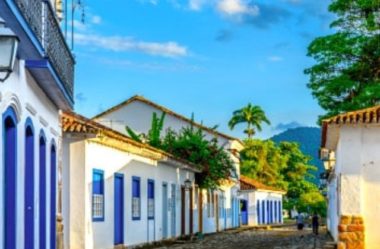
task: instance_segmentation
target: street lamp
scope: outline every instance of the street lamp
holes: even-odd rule
[[[185,184],[185,188],[186,190],[190,190],[192,186],[192,183],[190,179],[186,179],[184,183]]]
[[[0,77],[0,81],[3,82],[8,78],[10,74],[13,70],[16,58],[17,49],[18,47],[19,39],[14,33],[11,29],[5,27],[5,22],[0,16],[0,73],[5,73],[5,77]]]

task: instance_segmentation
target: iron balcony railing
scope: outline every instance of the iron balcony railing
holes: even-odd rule
[[[54,10],[49,0],[13,0],[36,37],[41,44],[45,52],[45,55],[53,66],[55,71],[64,85],[64,87],[71,98],[73,98],[74,68],[75,61],[63,35]]]

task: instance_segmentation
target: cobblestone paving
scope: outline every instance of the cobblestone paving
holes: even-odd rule
[[[322,249],[324,244],[330,240],[324,228],[318,236],[313,235],[310,229],[306,229],[300,232],[293,228],[275,228],[271,230],[247,230],[239,232],[235,231],[230,231],[213,235],[207,236],[201,241],[192,242],[188,242],[184,244],[176,244],[165,247],[160,247],[160,249],[252,249]]]

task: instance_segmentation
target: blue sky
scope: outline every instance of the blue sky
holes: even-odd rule
[[[330,33],[329,24],[333,17],[326,11],[330,0],[119,0],[109,1],[101,0],[86,1],[85,23],[75,22],[76,85],[75,89],[76,111],[86,116],[90,117],[136,94],[141,95],[189,117],[194,112],[196,120],[210,126],[219,125],[219,130],[243,138],[243,125],[230,132],[227,125],[233,111],[242,107],[249,102],[262,107],[271,121],[273,126],[267,126],[258,136],[264,139],[289,127],[300,125],[315,126],[318,114],[323,113],[307,88],[308,77],[303,74],[303,70],[313,64],[312,60],[306,56],[308,44],[316,37]],[[77,11],[77,20],[80,15]]]

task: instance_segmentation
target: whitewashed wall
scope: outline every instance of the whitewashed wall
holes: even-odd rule
[[[151,127],[152,115],[155,111],[159,117],[162,111],[143,102],[139,101],[135,101],[125,106],[101,117],[95,120],[105,125],[122,133],[126,133],[125,126],[127,125],[132,129],[139,133],[147,133]],[[226,199],[226,206],[231,215],[227,216],[226,228],[239,227],[239,221],[232,222],[234,216],[234,220],[238,220],[239,214],[237,191],[239,190],[239,185],[237,182],[235,185],[221,186],[221,190],[224,191]],[[164,133],[169,128],[178,132],[184,127],[188,127],[189,123],[174,116],[169,114],[165,116],[164,129]],[[203,216],[203,233],[209,233],[216,232],[216,219],[213,217],[209,218],[206,212]],[[219,145],[225,148],[229,153],[229,149],[238,149],[242,146],[237,141],[229,140],[221,136],[217,136]],[[235,164],[236,173],[240,176],[240,164],[239,159],[231,155],[231,157]],[[206,139],[213,139],[216,135],[205,131]],[[219,230],[223,230],[225,228],[220,225],[226,223],[221,218],[219,222]],[[236,207],[232,208],[231,200],[234,199]],[[206,194],[202,200],[206,201]],[[202,209],[205,213],[205,208]],[[193,214],[197,215],[196,212]]]
[[[259,191],[243,191],[243,200],[247,200],[248,210],[248,225],[250,226],[254,226],[258,225],[257,204],[258,199],[260,202],[260,210],[262,210],[262,203],[263,199],[265,202],[265,206],[267,200],[272,201],[280,201],[282,206],[282,194],[281,194],[274,192],[267,191],[263,191],[257,190]],[[281,220],[279,216],[277,216],[277,220],[276,220],[272,223],[282,223],[283,221],[283,216],[281,213]],[[265,221],[267,224],[268,220],[266,206],[265,207]],[[275,211],[273,208],[272,213],[274,219],[275,216]]]
[[[187,178],[194,181],[194,173],[168,165],[167,164],[138,156],[92,142],[86,142],[65,143],[65,146],[69,146],[71,155],[70,166],[66,168],[65,176],[70,175],[70,186],[64,189],[71,194],[64,194],[66,202],[71,203],[64,206],[65,235],[67,234],[66,248],[76,249],[83,248],[113,248],[114,228],[114,173],[122,173],[124,177],[124,242],[128,246],[141,244],[162,239],[162,184],[167,182],[168,190],[168,197],[170,197],[172,183],[176,185],[176,231],[175,236],[181,236],[181,186]],[[93,169],[104,170],[105,194],[105,218],[103,222],[93,222],[91,210],[92,180]],[[132,176],[137,176],[141,178],[141,219],[133,221],[131,215]],[[155,221],[147,221],[147,179],[153,179],[155,186]],[[168,211],[168,235],[171,236],[171,211]],[[186,203],[189,203],[189,192],[187,191]],[[188,207],[185,215],[189,214]],[[189,231],[189,222],[186,227]]]
[[[349,126],[342,126],[340,129],[339,140],[336,152],[337,161],[335,171],[337,178],[338,200],[332,195],[329,201],[330,208],[336,208],[330,212],[349,215],[362,215],[364,218],[366,233],[366,248],[376,248],[380,243],[380,238],[377,233],[380,220],[380,127],[377,125],[351,125]],[[337,217],[333,214],[329,216],[333,232]],[[330,183],[331,191],[333,191],[334,187],[334,183]],[[335,207],[333,202],[337,203]]]
[[[43,130],[46,138],[47,158],[46,169],[47,181],[46,183],[47,197],[46,201],[47,207],[45,216],[47,217],[47,244],[49,247],[50,215],[50,148],[54,139],[57,152],[59,152],[58,144],[60,135],[59,118],[59,111],[40,88],[25,68],[23,60],[17,60],[15,64],[15,70],[6,81],[0,83],[0,114],[3,114],[9,106],[13,106],[18,118],[17,129],[17,188],[14,193],[17,194],[17,248],[24,248],[24,208],[25,156],[25,122],[28,117],[32,120],[34,128],[34,149],[35,153],[34,156],[35,162],[34,167],[35,171],[34,180],[35,184],[34,187],[35,203],[34,207],[35,229],[35,248],[37,248],[39,243],[38,239],[39,237],[38,226],[40,214],[38,213],[39,207],[39,135],[41,130]],[[2,224],[4,224],[4,202],[0,201],[0,235],[0,244],[3,245],[4,228]],[[4,184],[4,164],[0,163],[0,183]],[[0,144],[0,161],[3,162],[3,141]],[[0,191],[0,200],[4,200],[4,191]],[[3,123],[0,121],[0,132],[3,131]]]

